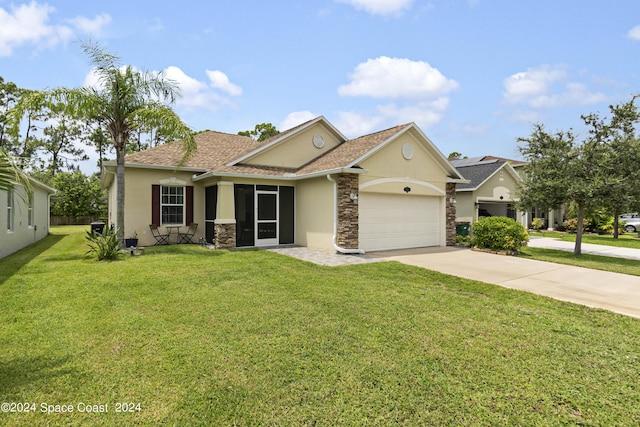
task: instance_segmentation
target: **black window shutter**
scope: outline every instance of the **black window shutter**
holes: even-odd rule
[[[152,185],[152,217],[151,224],[160,225],[160,185]]]
[[[194,211],[193,206],[193,186],[186,186],[186,214],[185,212],[186,219],[185,224],[188,225],[192,223],[193,223],[193,215]]]

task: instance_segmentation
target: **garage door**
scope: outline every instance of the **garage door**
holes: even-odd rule
[[[378,194],[370,193],[361,193],[359,201],[359,248],[370,251],[432,246],[439,246],[442,229],[440,217],[440,209],[441,197]]]

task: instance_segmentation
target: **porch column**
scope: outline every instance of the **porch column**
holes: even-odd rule
[[[336,244],[345,249],[358,249],[359,237],[359,212],[358,208],[359,178],[358,174],[342,174],[337,177],[337,225]]]
[[[456,193],[455,189],[456,183],[446,183],[446,246],[456,246],[456,206],[455,201]]]
[[[214,244],[216,249],[231,249],[236,247],[236,227],[235,210],[234,187],[233,182],[222,181],[218,183],[218,191],[216,211],[216,220],[214,221],[215,235]]]

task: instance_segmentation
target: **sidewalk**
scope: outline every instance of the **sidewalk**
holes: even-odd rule
[[[582,243],[581,248],[583,254],[587,254],[636,260],[640,260],[640,249],[623,248],[619,247]],[[573,242],[562,241],[554,238],[531,236],[528,247],[551,249],[573,252],[575,243]]]

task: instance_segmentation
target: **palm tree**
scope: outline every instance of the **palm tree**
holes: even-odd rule
[[[125,189],[124,160],[126,147],[130,136],[139,128],[150,125],[175,139],[183,142],[184,153],[183,162],[187,160],[196,150],[195,140],[191,130],[166,103],[172,104],[179,95],[179,90],[175,82],[168,80],[162,72],[156,73],[140,71],[131,66],[120,66],[118,57],[105,51],[100,45],[90,41],[82,44],[83,52],[89,56],[98,84],[93,87],[71,88],[60,88],[44,92],[35,92],[17,108],[14,117],[20,119],[25,111],[59,102],[64,103],[69,114],[73,117],[97,123],[108,132],[116,153],[116,226],[119,231],[119,239],[122,240],[124,235]]]
[[[0,149],[0,191],[10,191],[14,189],[16,185],[21,185],[24,187],[27,197],[24,202],[29,202],[32,189],[31,184],[27,176],[22,171],[10,155],[4,150]]]

